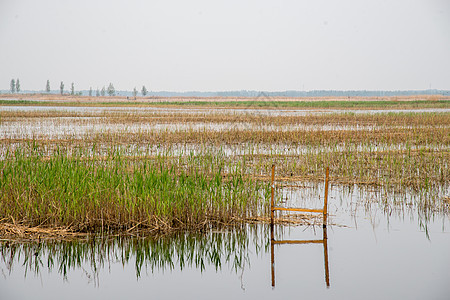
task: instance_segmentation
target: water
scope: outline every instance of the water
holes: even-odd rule
[[[303,116],[315,114],[321,114],[344,113],[349,112],[357,114],[394,113],[443,113],[450,112],[449,108],[398,109],[363,109],[359,110],[351,109],[298,109],[294,108],[290,109],[286,109],[260,108],[256,109],[252,108],[218,108],[164,107],[135,107],[107,106],[103,107],[63,106],[18,106],[0,106],[0,111],[50,111],[73,112],[77,112],[81,113],[86,112],[94,113],[117,112],[144,112],[184,113],[189,114],[206,114],[225,113],[243,115],[279,116]]]
[[[413,128],[408,127],[365,125],[313,124],[315,125],[299,124],[276,125],[270,124],[257,124],[246,122],[197,122],[187,123],[181,120],[177,122],[140,122],[136,120],[132,123],[123,122],[113,123],[102,115],[107,112],[120,112],[129,114],[146,112],[173,113],[182,113],[188,116],[199,114],[205,117],[209,114],[226,113],[233,115],[264,116],[268,115],[275,116],[298,116],[346,112],[342,110],[328,110],[324,111],[314,110],[251,109],[210,109],[172,108],[168,109],[155,107],[132,108],[126,107],[50,107],[28,106],[0,106],[0,111],[54,111],[76,113],[89,113],[95,115],[87,117],[50,117],[34,118],[0,122],[0,139],[7,139],[81,139],[98,134],[154,133],[183,131],[200,131],[219,132],[229,130],[245,130],[282,132],[297,131],[365,131],[398,128]],[[385,111],[369,110],[351,111],[355,113],[373,114],[379,112],[448,112],[450,109],[411,109],[409,110],[395,110]],[[414,128],[421,128],[416,125]]]
[[[281,126],[269,125],[257,125],[250,123],[237,123],[223,122],[219,124],[215,123],[196,122],[194,123],[149,123],[127,124],[111,124],[105,120],[84,120],[80,118],[48,118],[44,119],[29,121],[15,121],[6,123],[1,125],[0,138],[15,139],[36,137],[50,139],[61,139],[68,136],[79,139],[88,134],[115,133],[133,133],[189,131],[207,131],[218,132],[226,130],[250,130],[273,131],[293,131],[298,130],[315,131],[350,130],[356,131],[365,130],[372,130],[382,128],[381,126],[362,126],[296,125]]]
[[[262,224],[229,231],[216,231],[205,234],[177,234],[170,237],[152,238],[148,237],[128,238],[88,239],[64,242],[30,243],[9,244],[7,249],[5,240],[1,242],[0,268],[1,272],[0,299],[78,299],[82,297],[106,299],[132,297],[138,299],[142,298],[253,299],[305,298],[310,299],[448,299],[450,288],[448,277],[450,264],[450,238],[448,206],[441,212],[433,213],[428,216],[414,208],[410,209],[393,204],[387,209],[381,209],[368,199],[370,192],[356,188],[352,189],[333,186],[329,199],[330,222],[326,231],[328,243],[303,244],[273,245],[274,267],[272,278],[271,259],[271,236],[270,225]],[[306,188],[283,190],[284,205],[316,208],[322,205],[321,188]],[[276,225],[274,233],[274,240],[322,240],[324,233],[321,226],[284,226]],[[15,257],[11,259],[11,250],[15,247]],[[327,264],[329,276],[327,281],[326,274]]]

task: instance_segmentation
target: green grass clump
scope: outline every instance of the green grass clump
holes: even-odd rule
[[[0,100],[0,105],[36,105],[37,103],[36,101],[28,100]]]
[[[245,178],[245,161],[227,165],[219,158],[206,155],[192,155],[187,159],[168,157],[163,155],[150,159],[135,161],[123,158],[119,152],[113,152],[107,157],[86,157],[59,152],[47,158],[36,152],[28,153],[18,151],[0,162],[0,219],[31,225],[65,226],[81,231],[120,230],[141,227],[158,230],[207,228],[242,221],[262,213],[266,210],[269,185]]]

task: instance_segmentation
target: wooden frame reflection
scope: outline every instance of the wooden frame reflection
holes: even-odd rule
[[[283,240],[277,241],[274,237],[274,225],[272,224],[270,225],[271,235],[271,243],[270,241],[271,249],[271,284],[274,289],[275,285],[275,260],[274,249],[275,245],[282,245],[291,244],[289,245],[298,244],[323,244],[324,258],[325,280],[327,288],[331,287],[330,286],[329,271],[328,257],[327,226],[323,224],[323,234],[322,239],[314,240]]]

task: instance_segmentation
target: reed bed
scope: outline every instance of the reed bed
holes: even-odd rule
[[[379,108],[432,108],[445,108],[449,106],[450,102],[449,100],[418,100],[406,101],[388,100],[390,101],[382,100],[379,101],[375,100],[366,101],[368,100],[328,100],[306,101],[302,100],[298,101],[294,100],[286,101],[280,100],[270,101],[272,100],[260,101],[252,99],[247,101],[175,101],[164,101],[158,102],[158,105],[171,106],[188,106],[229,107],[256,107],[261,108],[265,107],[278,108],[350,108],[354,109]]]
[[[186,110],[182,112],[143,111],[83,112],[37,111],[0,113],[0,127],[6,129],[11,124],[22,124],[14,134],[0,136],[0,221],[30,226],[57,226],[81,232],[114,230],[131,231],[141,228],[157,231],[177,229],[202,229],[243,222],[262,222],[266,216],[271,164],[276,164],[278,180],[287,183],[312,182],[317,183],[323,181],[323,170],[329,166],[333,184],[362,186],[379,190],[388,195],[395,193],[409,193],[424,194],[412,204],[422,212],[428,211],[445,212],[447,208],[446,200],[450,178],[450,116],[449,112],[399,113],[326,113],[306,115],[274,115],[257,112],[241,113],[220,111],[204,112]],[[74,133],[58,132],[51,138],[52,132],[26,133],[28,129],[45,120],[65,125],[84,124],[87,128],[95,124],[103,124],[105,129]],[[165,127],[154,129],[155,124],[195,125],[200,123],[218,125],[229,123],[230,127],[172,129]],[[125,129],[112,129],[111,124],[123,125]],[[141,125],[149,126],[149,130],[143,130]]]
[[[137,227],[141,227],[157,231],[165,231],[175,229],[202,229],[239,222],[263,214],[267,209],[269,185],[258,181],[251,180],[244,175],[245,161],[238,161],[232,164],[226,164],[219,156],[194,155],[182,160],[184,164],[180,164],[177,157],[159,156],[152,160],[144,160],[134,163],[122,158],[120,152],[111,153],[111,156],[100,161],[95,159],[82,159],[81,155],[68,158],[67,153],[61,152],[47,159],[38,152],[26,153],[17,151],[0,162],[1,177],[0,190],[0,219],[32,225],[65,226],[77,231],[97,231],[131,230]],[[226,169],[226,177],[221,173]]]
[[[277,180],[284,183],[313,182],[319,183],[323,181],[323,170],[328,166],[332,175],[332,183],[336,185],[356,185],[368,187],[389,195],[398,194],[417,194],[425,196],[416,198],[414,206],[421,211],[446,212],[446,206],[442,198],[450,183],[449,160],[450,154],[448,150],[435,150],[426,148],[384,151],[364,149],[360,150],[350,147],[338,150],[321,151],[313,150],[297,155],[246,153],[242,155],[226,155],[222,150],[199,149],[197,155],[193,152],[177,153],[167,150],[155,155],[144,155],[140,152],[125,152],[119,147],[102,156],[85,150],[59,150],[59,154],[44,155],[45,151],[35,145],[30,147],[26,155],[11,155],[0,164],[4,180],[1,189],[5,191],[16,185],[30,188],[3,195],[10,201],[4,202],[6,207],[17,204],[12,199],[36,199],[26,208],[37,206],[35,214],[14,215],[11,211],[5,211],[2,217],[14,216],[8,221],[17,220],[25,221],[29,224],[54,224],[85,230],[92,228],[119,228],[121,223],[125,231],[139,223],[146,227],[163,229],[206,226],[210,224],[226,224],[241,221],[252,222],[256,220],[262,221],[267,210],[267,197],[271,165],[276,164]],[[183,210],[183,199],[172,202],[166,200],[165,204],[172,217],[171,221],[160,222],[159,215],[166,212],[151,203],[159,198],[171,199],[171,192],[161,194],[160,189],[176,190],[180,180],[183,184],[178,193],[189,200],[189,210]],[[69,216],[62,215],[61,219],[50,218],[44,222],[40,215],[53,216],[56,211],[40,213],[56,196],[72,204],[72,198],[77,200],[71,208]],[[59,169],[67,170],[56,174],[63,176],[54,181],[48,172],[50,163],[55,174]],[[238,199],[238,205],[222,207],[225,199]],[[218,209],[211,209],[202,199],[214,202]],[[27,178],[41,178],[39,182],[52,182],[46,185]],[[151,179],[145,177],[165,178],[166,174],[171,180]],[[237,196],[229,191],[236,188],[240,191]],[[60,206],[58,211],[67,211],[67,206]],[[35,186],[39,186],[37,195],[33,195]],[[224,198],[216,203],[218,193]],[[228,191],[218,192],[223,185]],[[35,200],[42,198],[44,193],[46,197],[42,202]],[[16,209],[24,212],[24,205]],[[17,168],[27,162],[27,167]],[[146,215],[150,220],[142,222]],[[7,180],[12,173],[17,175]],[[383,202],[395,204],[393,200]],[[83,195],[92,195],[88,199]],[[150,226],[152,222],[159,225]],[[40,167],[36,171],[31,168]],[[85,208],[77,211],[77,207]],[[189,215],[200,216],[196,218]]]
[[[449,145],[450,141],[450,127],[436,127],[432,128],[392,128],[388,130],[381,129],[367,130],[288,130],[284,131],[274,130],[266,130],[250,129],[244,130],[232,128],[220,131],[219,133],[211,130],[186,130],[164,131],[153,131],[129,132],[127,135],[122,132],[107,132],[87,134],[81,140],[90,140],[96,142],[127,144],[158,144],[191,143],[219,145],[226,144],[239,144],[243,143],[266,144],[279,144],[317,146],[333,146],[346,143],[355,144],[369,144],[375,146],[379,143],[397,144],[409,142],[410,145],[423,145],[434,144]]]
[[[109,145],[162,145],[166,147],[175,144],[187,144],[210,145],[218,147],[224,145],[253,144],[278,145],[316,147],[335,147],[341,145],[366,145],[374,148],[380,145],[433,146],[443,146],[448,147],[450,143],[450,127],[437,127],[381,128],[354,130],[327,130],[321,129],[313,130],[303,129],[281,130],[270,130],[227,128],[222,130],[194,129],[154,130],[130,130],[90,132],[81,133],[75,132],[66,133],[40,132],[23,133],[19,131],[0,138],[0,145],[7,149],[10,144],[18,143],[22,144],[31,143],[45,144],[98,145],[104,144]]]
[[[192,172],[194,164],[198,161],[199,165],[210,164],[209,169],[201,168],[196,170],[210,179],[211,174],[229,176],[233,166],[240,166],[240,175],[269,182],[270,168],[272,164],[276,164],[278,179],[290,181],[309,181],[318,182],[323,180],[323,171],[328,165],[333,175],[333,181],[338,184],[359,184],[388,187],[399,190],[406,187],[418,190],[425,189],[431,189],[449,182],[450,178],[449,164],[450,160],[450,151],[446,148],[437,148],[423,147],[413,148],[409,146],[399,149],[368,147],[349,145],[333,148],[316,148],[312,147],[298,153],[288,154],[269,148],[263,154],[261,149],[246,149],[240,154],[226,155],[223,148],[215,149],[198,147],[194,150],[180,150],[169,148],[164,148],[160,151],[150,148],[143,150],[132,148],[123,148],[116,145],[102,149],[95,146],[88,148],[83,147],[77,148],[70,146],[66,147],[60,146],[55,148],[32,143],[21,147],[27,151],[39,152],[39,163],[51,161],[58,157],[61,150],[68,156],[67,161],[74,160],[78,163],[109,166],[118,156],[120,167],[130,172],[140,172],[141,164],[157,161],[164,157],[166,168]],[[1,163],[4,169],[7,164],[11,164],[18,160],[15,154],[7,153],[5,159]],[[23,160],[32,158],[23,156]]]
[[[318,99],[274,97],[269,100],[263,100],[252,98],[246,98],[230,99],[217,97],[213,97],[208,99],[203,97],[198,98],[194,97],[188,98],[156,98],[150,97],[131,102],[119,97],[110,99],[89,97],[79,97],[79,99],[72,99],[64,97],[65,99],[48,100],[48,95],[44,99],[40,101],[22,99],[6,100],[0,99],[0,105],[4,106],[11,105],[36,106],[88,106],[92,107],[101,106],[144,107],[148,106],[173,107],[204,107],[215,108],[228,107],[261,108],[265,107],[274,108],[333,108],[342,109],[346,108],[357,109],[374,108],[378,109],[389,108],[448,108],[450,101],[446,96],[426,95],[417,97],[413,101],[409,96],[402,100],[397,97],[392,97],[369,99],[355,97],[351,99],[345,98],[330,98],[322,97]]]
[[[273,125],[277,126],[288,125],[339,125],[350,126],[357,125],[362,126],[366,125],[390,127],[395,126],[450,126],[450,112],[399,112],[367,114],[350,112],[340,113],[329,113],[322,111],[311,111],[305,115],[297,115],[295,111],[288,111],[280,112],[276,110],[250,111],[246,112],[203,110],[192,112],[187,111],[179,112],[149,111],[142,110],[128,111],[77,111],[45,110],[43,111],[0,111],[0,120],[7,122],[23,121],[32,122],[41,122],[49,119],[59,123],[82,124],[88,123],[93,124],[155,124],[180,123],[184,124],[195,123],[210,123],[214,124],[229,123],[243,123],[255,125]]]

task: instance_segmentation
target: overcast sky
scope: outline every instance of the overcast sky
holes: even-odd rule
[[[19,78],[23,89],[43,90],[48,78],[52,89],[58,89],[60,81],[64,81],[67,89],[73,81],[76,89],[100,88],[111,81],[118,90],[131,90],[136,86],[139,90],[144,84],[150,90],[186,91],[261,90],[271,91],[332,89],[339,90],[360,90],[450,89],[450,0],[335,0],[309,1],[229,0],[225,1],[203,0],[120,1],[104,0],[92,1],[0,0],[0,89],[8,89],[11,78]]]

